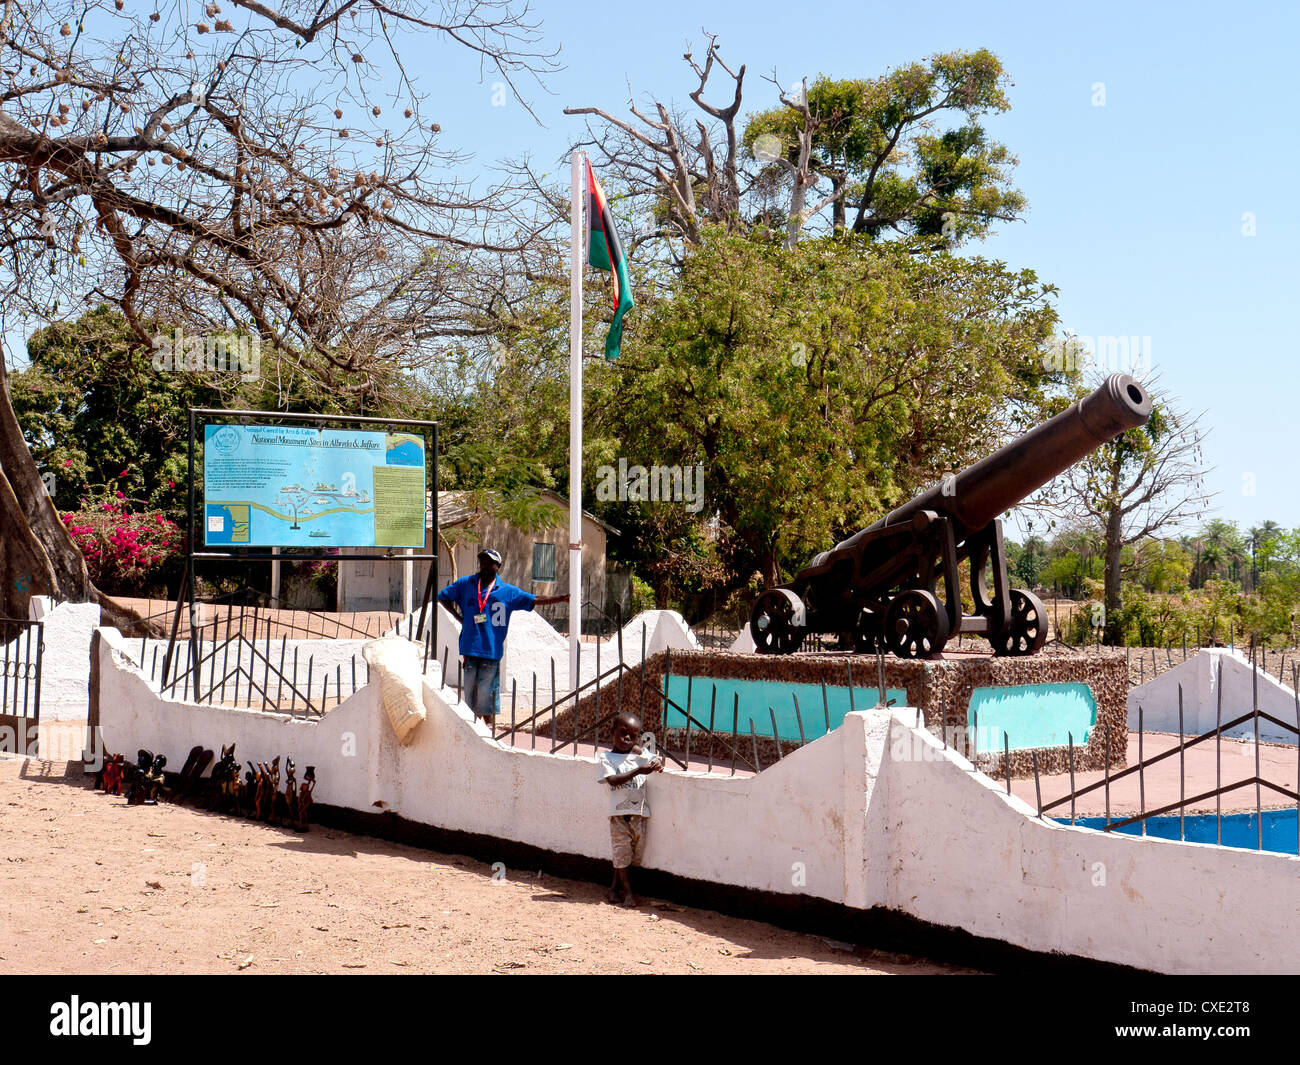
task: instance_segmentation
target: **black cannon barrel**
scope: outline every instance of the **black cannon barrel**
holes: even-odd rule
[[[870,528],[910,521],[917,510],[934,510],[956,520],[956,535],[959,540],[988,524],[1099,447],[1131,428],[1143,425],[1152,413],[1148,391],[1133,376],[1117,373],[1108,377],[1094,392],[957,475],[948,483],[935,486],[895,510]]]
[[[1151,413],[1151,402],[1146,388],[1133,376],[1117,373],[1108,377],[1094,392],[947,481],[931,488],[817,558],[810,568],[819,568],[844,551],[851,551],[859,539],[881,528],[909,522],[918,511],[931,510],[954,519],[956,540],[960,541],[1016,505],[1097,448],[1129,429],[1145,424]]]

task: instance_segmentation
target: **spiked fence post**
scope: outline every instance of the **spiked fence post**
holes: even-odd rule
[[[717,694],[717,686],[715,682],[712,687],[710,707],[709,728],[708,761],[708,767],[707,772],[711,774],[713,769],[715,738],[715,734],[714,730]]]
[[[739,742],[738,735],[738,706],[739,694],[738,691],[733,694],[733,722],[731,742],[731,757],[730,776],[734,777],[736,769],[737,746]]]
[[[1220,660],[1217,665],[1215,687],[1216,691],[1216,843],[1220,846],[1222,842],[1221,783],[1222,770],[1221,755],[1222,727],[1222,664]]]
[[[1076,813],[1075,775],[1074,756],[1074,748],[1072,732],[1067,732],[1068,745],[1067,754],[1070,781],[1071,825],[1075,825]]]
[[[1144,756],[1143,752],[1144,734],[1143,705],[1139,703],[1138,712],[1139,734],[1139,813],[1142,817],[1141,823],[1141,834],[1146,836],[1145,799],[1144,772]]]

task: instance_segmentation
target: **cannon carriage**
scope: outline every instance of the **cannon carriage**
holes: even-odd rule
[[[1041,649],[1048,635],[1044,604],[1030,590],[1010,588],[1000,516],[1101,445],[1146,422],[1152,409],[1146,387],[1129,375],[1113,374],[1093,393],[967,469],[953,475],[817,557],[788,583],[766,591],[755,601],[749,624],[758,652],[783,655],[797,651],[808,633],[838,634],[842,648],[864,653],[886,651],[907,659],[939,656],[949,638],[960,633],[983,635],[998,655],[1030,655]],[[959,566],[967,559],[974,613],[963,612]]]

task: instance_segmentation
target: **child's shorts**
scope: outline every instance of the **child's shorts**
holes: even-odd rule
[[[646,828],[645,824],[646,818],[638,815],[610,816],[610,827],[614,868],[619,869],[640,864],[644,849]]]

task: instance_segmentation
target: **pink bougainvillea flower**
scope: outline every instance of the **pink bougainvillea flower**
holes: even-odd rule
[[[72,459],[68,459],[64,460],[63,464],[62,464],[64,468],[70,467],[72,464]]]
[[[125,499],[124,493],[118,490],[115,494],[117,498],[121,499]]]

